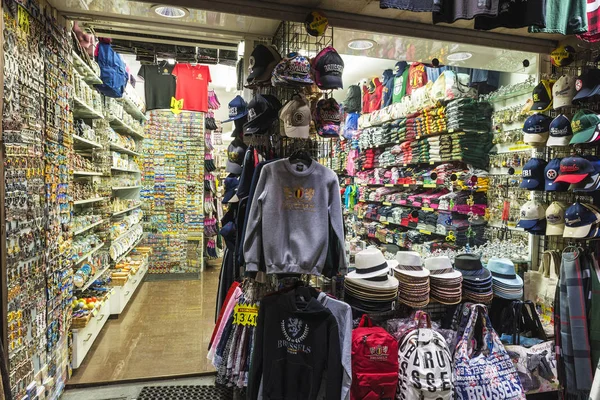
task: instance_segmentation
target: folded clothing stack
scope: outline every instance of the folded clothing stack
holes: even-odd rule
[[[450,134],[452,141],[452,160],[461,161],[465,163],[473,165],[476,168],[484,169],[488,167],[489,163],[489,153],[493,146],[493,135],[491,132],[483,133],[475,133],[471,132],[467,133],[463,132],[459,132]]]
[[[492,118],[493,108],[489,102],[480,102],[476,100],[467,98],[463,98],[449,102],[446,108],[446,116],[449,130],[461,131],[488,132],[492,131]]]

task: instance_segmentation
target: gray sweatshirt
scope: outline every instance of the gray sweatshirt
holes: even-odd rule
[[[334,237],[341,252],[338,258],[338,270],[345,269],[343,222],[342,217],[341,198],[337,176],[334,172],[314,161],[308,167],[302,164],[291,164],[287,158],[264,166],[257,184],[255,197],[248,218],[243,248],[247,271],[258,271],[262,259],[268,273],[294,273],[320,275],[325,264],[329,242],[329,223],[333,229]]]

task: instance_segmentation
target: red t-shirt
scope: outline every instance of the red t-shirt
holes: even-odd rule
[[[183,110],[203,112],[208,112],[208,85],[211,81],[210,71],[208,66],[204,65],[177,64],[171,74],[177,77],[175,98],[179,100],[183,99]]]

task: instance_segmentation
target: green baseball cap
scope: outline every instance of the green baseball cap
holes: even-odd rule
[[[580,144],[589,142],[593,137],[595,132],[600,129],[599,127],[600,121],[600,116],[591,110],[579,110],[572,119],[571,125],[574,136],[570,141],[570,144]]]

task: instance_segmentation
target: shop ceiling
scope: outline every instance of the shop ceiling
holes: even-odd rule
[[[69,19],[81,21],[82,25],[92,27],[98,35],[157,44],[176,44],[182,46],[196,46],[201,49],[215,49],[235,51],[240,40],[252,38],[267,39],[272,37],[281,20],[303,21],[309,10],[323,9],[335,28],[334,44],[341,53],[389,59],[400,59],[409,53],[408,61],[430,62],[432,58],[438,58],[443,63],[452,64],[444,59],[448,54],[460,52],[472,53],[472,58],[455,64],[484,69],[491,69],[509,72],[534,73],[537,69],[537,53],[547,53],[554,47],[559,36],[543,35],[528,35],[525,30],[510,30],[511,35],[504,32],[481,32],[472,29],[472,21],[460,21],[452,26],[435,26],[430,23],[430,13],[417,13],[379,9],[379,0],[309,0],[300,2],[296,0],[253,1],[247,0],[164,0],[160,3],[186,7],[190,14],[180,19],[168,19],[157,15],[151,8],[156,3],[118,0],[50,0],[51,4]],[[354,52],[346,44],[352,39],[371,39],[377,44],[370,51]],[[528,69],[521,66],[524,59],[531,61]]]

